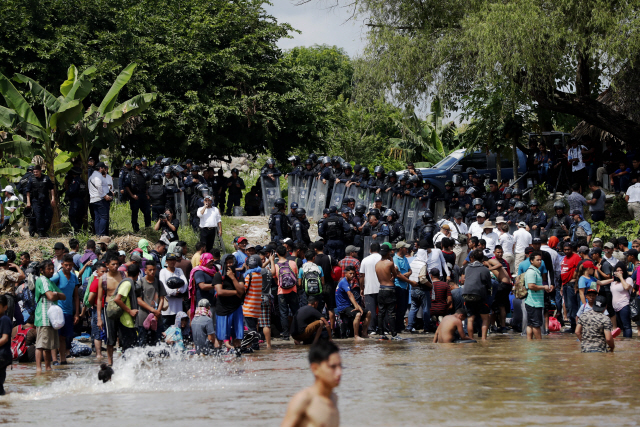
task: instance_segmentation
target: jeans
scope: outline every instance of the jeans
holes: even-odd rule
[[[130,199],[131,217],[131,221],[132,227],[135,232],[139,231],[138,218],[138,211],[142,211],[146,228],[151,226],[151,213],[150,208],[149,201],[145,195],[139,195],[138,200]]]
[[[571,327],[571,333],[575,333],[576,323],[576,319],[577,313],[581,303],[579,299],[579,294],[576,294],[573,283],[569,283],[563,286],[563,290],[567,315],[569,319]]]
[[[228,216],[232,215],[232,213],[233,207],[242,205],[241,204],[241,194],[229,194],[226,212],[227,217]]]
[[[557,320],[560,322],[562,326],[564,326],[563,313],[562,305],[563,299],[563,294],[562,289],[560,289],[556,288],[555,297],[555,301],[556,309],[559,314]]]
[[[109,216],[110,202],[103,199],[99,201],[92,203],[95,220],[94,224],[95,232],[96,236],[104,236],[108,235],[109,220]]]
[[[298,312],[299,306],[298,296],[296,292],[291,292],[287,294],[278,294],[279,310],[280,314],[282,331],[281,332],[283,338],[289,338],[290,333],[289,330],[289,320],[288,322],[289,311],[291,311],[293,317]]]
[[[628,174],[617,177],[614,177],[614,188],[616,192],[626,192],[629,186],[630,182],[629,174]]]
[[[414,326],[417,313],[420,309],[423,314],[424,330],[426,331],[429,329],[430,319],[429,301],[431,296],[431,292],[426,292],[420,288],[412,288],[411,293],[411,306],[409,314],[407,329],[411,330]]]
[[[396,331],[401,331],[405,330],[404,319],[409,303],[409,289],[404,289],[397,286],[395,287],[396,297],[396,320],[395,327]]]
[[[630,306],[626,304],[621,310],[616,313],[617,317],[618,325],[622,329],[623,333],[623,337],[627,338],[631,338],[633,334],[632,331],[631,317],[631,313]]]
[[[370,333],[376,331],[381,332],[378,327],[378,321],[376,312],[378,305],[378,294],[367,294],[364,296],[365,300],[365,305],[366,309],[370,311],[372,315],[371,320],[369,324],[369,328],[368,332]]]
[[[396,325],[396,295],[395,288],[387,287],[381,287],[378,296],[378,326],[383,333],[385,329],[388,329],[392,336],[397,336],[395,325]]]
[[[342,260],[345,256],[345,245],[343,241],[337,240],[328,240],[325,246],[328,252],[328,255],[332,258],[338,261]]]

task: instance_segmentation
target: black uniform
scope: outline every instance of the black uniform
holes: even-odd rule
[[[271,232],[271,239],[276,242],[292,237],[291,234],[291,226],[289,220],[286,215],[283,211],[279,211],[274,213],[270,214],[269,219],[269,228]]]
[[[573,222],[569,216],[565,214],[558,216],[557,214],[550,218],[544,230],[549,233],[549,236],[556,236],[561,240],[568,235],[566,231],[561,227],[563,223],[568,231]]]
[[[245,185],[243,179],[239,177],[235,178],[232,177],[228,178],[226,186],[227,186],[229,192],[226,213],[226,215],[231,215],[234,206],[240,206],[241,202],[242,190],[245,190]]]
[[[169,191],[164,185],[160,184],[151,184],[148,190],[149,198],[149,202],[151,209],[152,217],[152,221],[157,221],[160,214],[163,214],[166,209],[167,205],[167,201],[169,197],[173,198],[173,193],[169,193]]]
[[[88,193],[88,189],[86,184],[80,176],[74,176],[71,181],[68,188],[67,195],[69,199],[69,220],[75,232],[81,229],[85,213],[86,213],[85,198]]]
[[[327,241],[325,246],[328,251],[330,256],[339,261],[345,257],[345,245],[344,240],[345,236],[350,230],[349,226],[342,216],[336,213],[332,213],[323,221],[319,228],[319,235],[321,232]]]
[[[405,227],[399,221],[395,221],[388,224],[390,236],[389,234],[389,241],[394,245],[401,241],[405,241]]]
[[[47,175],[42,174],[40,178],[32,176],[27,185],[26,189],[30,196],[33,215],[33,219],[29,224],[29,232],[32,237],[37,232],[41,237],[45,236],[51,224],[53,213],[50,197],[50,192],[53,188],[53,183]]]
[[[311,242],[308,231],[309,225],[308,221],[304,222],[297,218],[294,218],[292,224],[292,237],[295,244],[302,244],[309,245]]]
[[[146,180],[143,174],[134,171],[133,173],[129,174],[127,179],[125,181],[125,187],[128,187],[132,194],[138,198],[130,198],[131,218],[131,222],[134,233],[139,231],[138,218],[138,211],[142,211],[144,218],[145,227],[151,227],[151,214],[149,200],[147,196],[147,185]]]

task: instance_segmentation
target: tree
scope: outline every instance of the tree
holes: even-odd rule
[[[399,101],[415,104],[435,93],[452,103],[457,103],[474,88],[492,87],[507,80],[513,88],[513,93],[522,92],[539,107],[579,117],[627,142],[639,144],[640,122],[610,105],[599,102],[596,98],[604,82],[610,82],[614,88],[622,88],[627,74],[619,70],[634,70],[640,56],[640,5],[637,1],[557,0],[538,2],[530,0],[500,1],[423,0],[419,2],[407,0],[362,0],[357,3],[359,13],[367,19],[370,29],[366,57],[370,73]]]
[[[321,135],[326,128],[325,113],[315,100],[307,98],[302,83],[305,77],[300,69],[286,64],[276,42],[294,30],[288,25],[279,23],[265,12],[262,0],[191,0],[187,2],[168,0],[7,0],[0,3],[3,24],[0,28],[0,70],[7,76],[17,72],[30,75],[36,81],[51,81],[65,71],[65,64],[73,63],[82,69],[95,64],[100,79],[88,100],[98,106],[124,64],[138,63],[136,73],[121,93],[127,100],[140,93],[153,92],[159,94],[157,102],[147,116],[144,123],[120,141],[127,155],[165,155],[177,158],[193,157],[198,159],[221,158],[240,153],[261,153],[267,149],[282,160],[293,147],[322,144]]]

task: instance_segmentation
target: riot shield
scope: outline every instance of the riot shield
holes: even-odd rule
[[[188,208],[185,202],[184,192],[178,192],[174,194],[174,201],[175,205],[176,217],[179,221],[181,226],[185,228],[188,224],[188,220],[187,215]]]
[[[299,203],[299,195],[301,179],[300,175],[288,175],[288,204],[290,207],[292,203]]]
[[[435,204],[434,212],[434,217],[436,220],[440,219],[444,216],[445,212],[445,202],[443,201],[437,201]]]
[[[374,240],[381,244],[389,241],[388,236],[380,236],[375,239],[374,239],[370,236],[364,236],[363,251],[363,258],[369,256],[370,254],[370,247]]]
[[[391,207],[398,213],[398,221],[404,224],[405,203],[407,199],[408,198],[405,197],[401,198],[395,198],[393,199]]]
[[[342,206],[342,203],[345,195],[346,188],[344,183],[339,183],[334,186],[331,196],[330,206],[335,206],[339,211]]]
[[[389,191],[379,193],[382,198],[383,200],[383,206],[390,207],[391,207],[393,193],[390,189]]]
[[[417,215],[416,208],[418,205],[418,199],[411,197],[405,197],[405,211],[403,223],[405,230],[405,238],[407,242],[413,241],[413,231],[415,223],[417,219]]]
[[[300,208],[304,208],[306,211],[310,192],[311,183],[315,180],[310,177],[303,178],[305,177],[299,177],[298,179],[299,185],[298,200],[297,202]]]
[[[268,177],[261,176],[261,183],[263,200],[264,214],[267,216],[274,212],[274,204],[276,200],[281,197],[280,182],[280,177],[278,177],[273,180]]]
[[[310,217],[316,221],[322,217],[322,212],[325,208],[328,195],[329,183],[323,183],[321,179],[316,180],[315,189],[312,199],[309,200],[310,203],[309,208],[307,211],[307,216]]]

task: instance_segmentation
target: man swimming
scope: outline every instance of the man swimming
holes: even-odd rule
[[[473,339],[466,335],[464,331],[462,322],[467,318],[466,310],[463,308],[457,310],[454,314],[445,316],[442,320],[436,331],[433,341],[433,343],[452,343],[457,340],[468,340]]]
[[[324,426],[328,427],[339,426],[339,414],[337,406],[337,397],[332,390],[339,385],[342,372],[341,360],[338,347],[333,342],[322,340],[310,348],[309,359],[311,370],[315,378],[315,384],[303,390],[296,394],[289,403],[285,417],[281,425],[283,427]]]

